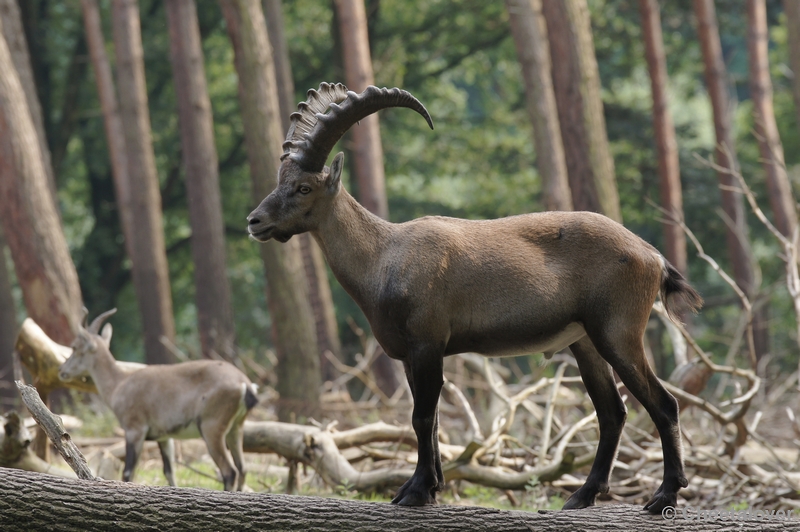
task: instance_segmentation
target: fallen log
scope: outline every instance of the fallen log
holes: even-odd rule
[[[583,510],[532,512],[498,510],[493,508],[443,505],[419,508],[400,507],[386,503],[273,494],[218,491],[188,488],[150,487],[130,483],[73,480],[17,470],[0,468],[0,528],[5,531],[52,530],[211,530],[299,530],[310,531],[351,530],[360,532],[393,530],[486,531],[546,531],[605,530],[703,531],[778,530],[800,532],[800,520],[797,515],[785,517],[739,513],[733,516],[690,515],[688,520],[680,514],[673,519],[647,513],[637,506],[614,504],[594,507]]]

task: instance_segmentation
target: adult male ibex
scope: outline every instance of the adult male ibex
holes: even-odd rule
[[[472,351],[489,356],[508,356],[539,352],[551,354],[569,345],[598,414],[600,437],[596,458],[585,484],[570,497],[563,508],[583,508],[594,504],[597,493],[605,493],[627,412],[613,378],[612,367],[634,396],[644,405],[661,435],[664,459],[664,481],[645,508],[654,513],[676,503],[678,489],[689,484],[684,473],[677,403],[654,374],[646,361],[642,338],[652,305],[659,292],[668,310],[675,295],[696,309],[703,300],[657,250],[613,220],[590,212],[551,212],[521,215],[495,220],[476,221],[430,216],[399,224],[390,223],[366,211],[340,184],[344,154],[338,153],[328,168],[325,163],[334,145],[350,127],[368,115],[388,107],[407,107],[421,114],[433,129],[431,118],[424,106],[406,90],[369,87],[361,94],[350,93],[343,85],[323,83],[293,114],[278,174],[278,187],[247,217],[250,237],[262,243],[274,238],[284,243],[297,233],[310,232],[322,249],[336,278],[366,314],[375,336],[388,355],[403,362],[414,401],[412,423],[418,439],[418,463],[412,477],[400,489],[392,502],[412,506],[433,504],[444,482],[438,445],[438,401],[443,382],[443,356]]]
[[[210,455],[220,470],[225,490],[241,490],[246,479],[243,461],[243,423],[248,412],[257,402],[254,386],[244,374],[227,361],[199,360],[170,365],[153,365],[131,372],[126,372],[119,367],[109,349],[112,329],[107,323],[100,334],[100,327],[105,319],[117,311],[113,309],[96,317],[88,328],[82,325],[73,344],[73,353],[60,368],[60,379],[70,380],[88,373],[92,378],[102,398],[115,414],[125,434],[126,452],[123,480],[130,482],[145,440],[157,440],[161,452],[164,473],[170,485],[175,487],[173,438],[184,439],[203,436]]]

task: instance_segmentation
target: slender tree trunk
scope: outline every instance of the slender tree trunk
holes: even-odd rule
[[[386,196],[382,148],[378,115],[373,113],[351,129],[351,138],[355,172],[358,185],[358,199],[365,208],[384,219],[388,219],[388,204]],[[336,10],[338,17],[345,71],[346,84],[350,90],[360,93],[368,86],[375,83],[370,54],[366,14],[363,0],[335,0]],[[378,386],[389,396],[393,395],[401,385],[391,359],[382,351],[376,358],[372,367]]]
[[[769,71],[768,48],[769,40],[766,16],[765,0],[747,0],[749,66],[750,70],[750,89],[753,106],[755,128],[766,179],[770,203],[773,213],[776,228],[784,235],[791,238],[797,222],[796,204],[784,163],[784,153],[775,118],[773,103],[773,89]]]
[[[163,231],[160,192],[152,143],[145,79],[138,4],[135,0],[112,0],[112,17],[117,69],[120,111],[124,132],[130,182],[131,218],[136,231],[131,231],[132,241],[130,246],[134,286],[142,318],[146,362],[151,364],[174,362],[174,357],[161,341],[162,336],[173,342],[175,335],[175,329]]]
[[[798,127],[800,127],[800,3],[795,0],[783,0],[784,9],[787,19],[787,24],[789,44],[789,57],[792,73],[793,71],[792,83],[793,95],[797,117]]]
[[[569,184],[566,162],[554,94],[547,29],[542,12],[541,0],[506,0],[512,34],[515,43],[524,81],[528,114],[533,125],[537,164],[542,181],[544,203],[546,210],[572,210],[572,199]]]
[[[362,120],[359,125],[351,129],[352,150],[359,195],[359,202],[370,211],[384,219],[388,219],[388,205],[386,197],[382,149],[378,116],[374,114]],[[359,93],[375,83],[370,54],[364,0],[335,0],[340,27],[342,42],[346,84],[350,90]]]
[[[719,166],[738,170],[738,162],[736,157],[731,120],[731,109],[729,99],[727,73],[722,52],[713,0],[694,0],[694,7],[705,68],[706,83],[713,109],[716,140],[715,160]],[[738,187],[734,177],[724,172],[718,172],[721,189],[722,208],[729,221],[726,232],[727,245],[734,272],[734,279],[743,291],[752,298],[756,292],[754,271],[749,242],[742,194],[736,191]],[[758,359],[768,351],[768,338],[764,310],[755,313],[753,320],[753,330],[756,355]]]
[[[174,81],[178,105],[183,161],[185,172],[192,237],[191,242],[193,259],[197,311],[202,353],[208,358],[218,355],[228,360],[235,360],[235,335],[230,288],[227,276],[224,230],[219,184],[217,152],[214,141],[212,112],[206,84],[198,19],[194,0],[167,0],[166,5]]]
[[[81,0],[87,44],[93,68],[104,121],[104,128],[109,154],[117,204],[127,252],[129,257],[134,256],[131,248],[133,227],[130,186],[131,182],[128,172],[128,160],[123,126],[120,114],[109,60],[106,53],[99,8],[96,0]]]
[[[668,79],[658,0],[639,0],[642,23],[642,29],[651,84],[653,103],[653,123],[658,161],[661,204],[674,220],[683,220],[682,188],[680,178],[679,155],[674,126],[668,109]],[[676,224],[665,222],[664,227],[665,251],[666,257],[682,274],[687,275],[687,261],[686,238],[682,229]]]
[[[329,350],[336,358],[341,358],[341,345],[328,275],[324,257],[319,247],[309,233],[298,235],[308,289],[309,300],[314,317],[318,349],[323,380],[334,379],[334,370],[324,353]],[[281,4],[281,0],[262,0],[267,23],[268,34],[272,46],[283,131],[287,131],[290,124],[290,115],[295,109],[294,86],[284,28]]]
[[[56,197],[56,185],[42,112],[42,108],[39,100],[27,42],[23,26],[22,16],[17,0],[0,0],[0,20],[2,20],[3,35],[9,48],[14,66],[24,91],[29,111],[40,145],[40,149],[43,159],[43,166],[46,173],[51,194]]]
[[[267,296],[278,363],[279,419],[289,420],[292,415],[311,415],[319,408],[320,373],[314,325],[306,288],[298,239],[292,239],[284,245],[272,240],[260,246],[267,280]],[[274,189],[283,139],[273,61],[262,8],[258,0],[219,0],[234,49],[236,67],[239,77],[239,96],[253,187],[254,200],[259,201]]]
[[[553,81],[574,209],[601,212],[618,222],[622,220],[612,157],[609,148],[600,89],[600,80],[594,49],[590,19],[586,0],[543,0],[542,4],[549,37],[553,71]]]
[[[6,412],[12,408],[16,401],[18,394],[14,381],[14,369],[13,353],[17,330],[16,310],[12,294],[11,276],[7,266],[5,251],[6,247],[5,236],[0,225],[0,411]]]
[[[63,344],[71,343],[81,315],[81,294],[76,271],[68,250],[55,202],[47,178],[40,144],[27,103],[25,92],[14,65],[5,39],[0,39],[0,110],[0,218],[14,262],[18,281],[22,289],[28,315],[37,321],[50,337]]]

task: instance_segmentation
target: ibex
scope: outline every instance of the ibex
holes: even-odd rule
[[[100,333],[100,327],[105,319],[117,311],[113,309],[96,317],[89,327],[81,327],[73,344],[73,353],[60,368],[60,379],[69,380],[88,374],[92,377],[102,398],[114,412],[125,434],[126,452],[123,481],[130,482],[145,440],[154,440],[158,442],[163,462],[163,471],[170,485],[175,487],[173,438],[183,439],[202,437],[214,462],[220,470],[225,490],[241,490],[245,480],[243,457],[243,423],[248,412],[257,402],[254,386],[246,376],[233,365],[223,361],[201,360],[169,365],[148,366],[131,373],[120,368],[110,351],[112,325],[106,324]]]
[[[274,238],[283,243],[298,233],[310,232],[322,249],[336,278],[364,312],[376,338],[389,357],[402,361],[414,400],[412,423],[418,439],[418,462],[413,476],[398,490],[393,503],[414,506],[433,504],[444,483],[438,444],[438,401],[443,383],[443,357],[464,352],[476,352],[488,356],[510,356],[541,352],[551,355],[569,345],[597,414],[601,433],[595,460],[585,484],[566,501],[565,509],[593,506],[598,493],[608,492],[608,482],[627,413],[614,380],[612,368],[651,416],[662,438],[665,480],[644,508],[655,514],[676,503],[678,490],[689,483],[684,473],[677,402],[650,370],[643,347],[643,332],[658,293],[669,311],[676,296],[696,310],[703,303],[699,295],[654,247],[609,218],[591,212],[550,212],[479,221],[429,216],[396,225],[367,212],[340,184],[344,155],[338,152],[328,168],[326,161],[334,145],[350,127],[367,116],[387,107],[406,107],[420,113],[433,129],[432,119],[422,103],[405,90],[369,87],[359,95],[342,86],[323,83],[292,115],[276,187],[247,218],[250,237],[262,243]]]

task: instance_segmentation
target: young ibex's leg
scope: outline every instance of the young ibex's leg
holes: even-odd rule
[[[608,484],[626,417],[626,409],[616,386],[611,367],[599,354],[589,338],[586,336],[569,346],[577,362],[583,381],[596,410],[600,429],[600,437],[594,462],[590,473],[584,485],[573,494],[564,505],[564,509],[584,508],[595,504],[595,499],[598,493],[607,493],[609,488]]]
[[[392,503],[410,506],[420,506],[436,503],[435,494],[442,489],[444,484],[438,447],[437,419],[439,398],[443,382],[443,361],[440,353],[418,353],[403,362],[414,399],[412,422],[418,441],[418,461],[414,474],[398,491]]]
[[[130,482],[133,478],[133,474],[144,444],[147,429],[142,430],[127,430],[125,434],[126,446],[125,466],[123,472],[123,482]]]
[[[615,328],[614,333],[602,332],[592,339],[604,358],[609,362],[633,396],[644,406],[654,423],[661,437],[664,460],[664,479],[662,484],[644,508],[658,515],[666,506],[675,506],[677,502],[677,493],[680,488],[689,485],[684,471],[678,405],[677,401],[663,386],[651,369],[646,358],[642,341],[643,325],[641,329],[634,327],[627,329]]]
[[[236,487],[236,491],[241,491],[245,483],[245,473],[243,457],[243,432],[242,427],[244,420],[243,418],[234,420],[234,421],[226,437],[226,443],[233,460],[235,466],[238,472]]]
[[[208,450],[211,457],[219,469],[223,480],[224,490],[229,491],[233,491],[236,486],[238,473],[231,456],[226,447],[225,437],[230,427],[230,420],[220,421],[215,419],[205,421],[202,425],[201,432],[203,438],[207,445]]]
[[[162,459],[164,474],[170,486],[176,486],[176,483],[174,473],[174,444],[173,439],[159,440],[158,443]]]

